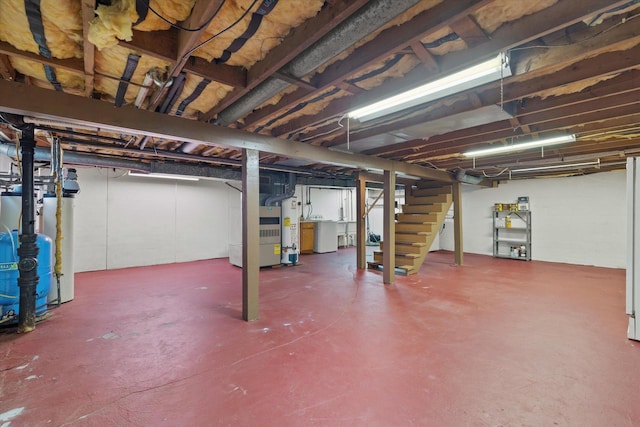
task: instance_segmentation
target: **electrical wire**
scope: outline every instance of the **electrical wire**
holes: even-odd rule
[[[255,5],[257,4],[258,0],[254,0],[251,5],[247,8],[243,14],[232,23],[222,30],[203,41],[198,44],[183,54],[175,64],[169,76],[173,76],[173,75],[181,64],[190,56],[197,50],[210,42],[235,26],[242,21]],[[157,95],[153,100],[151,104],[154,104],[159,98],[168,84],[173,78],[169,78],[160,88]]]
[[[617,27],[627,23],[636,18],[640,17],[640,12],[627,18],[623,18],[621,21],[606,28],[601,31],[577,41],[569,43],[560,44],[554,45],[537,45],[518,47],[510,49],[509,48],[509,52],[531,49],[539,48],[546,49],[557,48],[570,46],[582,43],[588,41],[605,33],[612,30]]]
[[[201,25],[195,28],[186,28],[176,24],[163,16],[158,12],[150,6],[150,2],[146,0],[141,0],[146,7],[159,18],[168,24],[172,27],[182,31],[191,32],[196,32],[200,31],[208,26],[218,14],[225,2],[225,1],[221,2],[221,3],[209,19],[208,19]]]
[[[198,49],[207,44],[224,33],[232,28],[241,22],[256,4],[257,4],[258,0],[254,0],[247,10],[235,21],[225,28],[197,45],[186,53],[183,56],[179,62],[181,62],[185,57],[189,56]]]
[[[483,176],[489,178],[493,178],[501,176],[504,173],[510,169],[508,168],[504,168],[503,170],[498,173],[494,175],[485,174],[487,173],[483,170],[482,172]]]

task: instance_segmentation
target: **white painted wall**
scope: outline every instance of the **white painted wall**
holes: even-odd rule
[[[229,222],[233,220],[232,211],[241,209],[239,193],[222,182],[210,180],[190,181],[166,180],[126,176],[126,171],[94,168],[78,168],[81,191],[76,197],[75,228],[76,244],[75,263],[77,272],[188,261],[224,257],[228,257]]]
[[[347,189],[310,186],[300,185],[296,187],[296,194],[299,202],[303,202],[304,209],[299,213],[306,219],[318,219],[333,221],[343,220],[348,221],[355,221],[356,197],[355,188]],[[311,204],[307,204],[310,200]]]
[[[463,185],[463,243],[465,252],[492,255],[492,208],[495,202],[515,202],[518,196],[529,196],[532,214],[532,258],[536,260],[618,268],[626,268],[626,174],[624,170],[572,177],[510,181],[502,183],[495,189]],[[440,243],[442,249],[453,250],[453,223],[448,219]]]

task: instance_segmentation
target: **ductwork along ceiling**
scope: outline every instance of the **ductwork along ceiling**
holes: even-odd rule
[[[640,1],[550,0],[527,2],[512,0],[326,0],[1,0],[0,5],[0,75],[7,85],[27,85],[26,92],[37,94],[37,87],[110,104],[123,111],[138,109],[207,123],[212,129],[226,127],[306,145],[313,145],[391,159],[448,172],[454,177],[458,171],[486,179],[506,179],[511,169],[599,159],[599,168],[531,171],[517,176],[569,175],[624,168],[624,157],[640,152]],[[47,148],[51,135],[60,138],[63,148],[96,157],[114,157],[144,164],[161,160],[176,164],[212,164],[222,168],[237,168],[242,152],[236,147],[139,134],[112,126],[71,126],[62,121],[43,122],[38,145]],[[509,59],[510,72],[498,79],[368,121],[348,118],[348,112],[493,58],[501,52]],[[469,159],[462,154],[471,149],[507,145],[558,134],[576,134],[575,143],[538,150],[526,150],[480,159]],[[343,165],[298,160],[264,150],[259,154],[262,166],[344,177],[357,169]],[[14,101],[0,92],[0,112],[6,121],[14,120]],[[0,128],[6,139],[12,139],[12,127],[3,121]]]

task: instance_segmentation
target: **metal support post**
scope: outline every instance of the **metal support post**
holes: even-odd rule
[[[454,243],[455,265],[463,265],[463,240],[462,217],[462,204],[461,183],[457,182],[452,184],[453,193],[454,215]]]
[[[259,315],[259,267],[260,263],[259,256],[259,151],[251,149],[243,149],[242,166],[242,231],[243,243],[242,254],[243,270],[242,274],[243,284],[243,302],[242,315],[244,320],[249,321],[258,319]]]
[[[356,210],[356,217],[357,255],[357,268],[362,269],[366,268],[366,241],[367,239],[365,214],[366,208],[365,204],[366,192],[366,181],[362,176],[358,175],[356,191],[356,197],[357,201]]]
[[[383,222],[384,240],[383,263],[383,280],[384,284],[393,284],[395,281],[395,194],[396,180],[395,171],[391,170],[384,170],[384,183]]]
[[[22,172],[22,232],[19,239],[20,245],[17,251],[19,257],[18,268],[19,272],[18,285],[20,289],[19,304],[19,316],[18,333],[26,333],[35,329],[36,311],[36,289],[39,279],[37,272],[37,260],[39,249],[37,245],[37,236],[35,232],[34,180],[34,156],[35,142],[33,125],[26,125],[22,130],[22,135],[20,139]]]

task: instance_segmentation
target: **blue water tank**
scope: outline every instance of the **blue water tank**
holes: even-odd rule
[[[19,271],[17,265],[19,260],[17,249],[20,245],[17,231],[0,233],[0,322],[4,323],[17,318],[19,311],[19,296],[20,292],[18,284]],[[47,309],[47,299],[53,276],[52,253],[52,239],[42,234],[38,234],[36,243],[39,248],[37,273],[39,277],[39,281],[36,287],[36,315],[43,315]]]

